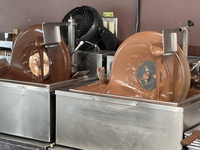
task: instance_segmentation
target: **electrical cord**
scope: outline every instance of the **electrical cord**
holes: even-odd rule
[[[136,0],[136,15],[135,28],[134,33],[138,33],[139,26],[140,18],[140,0]]]
[[[100,51],[100,49],[97,44],[94,44],[88,41],[86,41],[84,42],[92,45],[99,50],[98,51],[97,53],[101,52]]]
[[[101,52],[100,51],[100,49],[97,44],[94,44],[88,41],[80,41],[78,45],[75,49],[71,54],[71,56],[77,51],[78,51],[81,46],[85,43],[87,43],[93,46],[97,49],[98,49],[97,53]]]

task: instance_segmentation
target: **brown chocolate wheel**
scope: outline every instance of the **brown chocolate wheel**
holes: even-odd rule
[[[134,35],[125,40],[118,49],[114,57],[112,68],[111,79],[104,91],[106,93],[127,96],[140,97],[138,98],[156,99],[156,78],[160,79],[159,90],[159,100],[164,101],[168,101],[173,102],[187,98],[186,97],[189,89],[190,83],[190,71],[186,56],[183,53],[180,47],[178,45],[178,50],[174,55],[162,56],[160,66],[160,75],[158,78],[156,75],[156,69],[158,57],[152,54],[152,44],[156,45],[157,49],[162,50],[162,34],[156,32],[147,31],[141,32]]]
[[[7,74],[3,77],[6,78],[16,80],[33,82],[44,83],[48,83],[46,84],[67,80],[70,78],[71,72],[71,61],[67,46],[63,40],[59,44],[59,46],[50,48],[45,48],[43,40],[43,35],[42,26],[40,25],[33,25],[24,30],[18,37],[13,48],[13,51],[11,61],[11,68],[8,74]],[[34,64],[34,62],[33,58],[37,59],[37,63]],[[43,67],[43,71],[42,73],[42,69]]]

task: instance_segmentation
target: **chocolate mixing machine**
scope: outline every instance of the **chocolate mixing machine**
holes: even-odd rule
[[[55,134],[55,97],[54,90],[64,86],[73,80],[69,80],[71,76],[71,57],[67,46],[60,36],[60,33],[56,34],[60,26],[68,26],[70,31],[69,35],[74,34],[74,24],[72,18],[69,22],[63,23],[43,23],[43,25],[34,25],[29,27],[19,34],[13,46],[10,66],[5,59],[1,60],[0,77],[0,96],[1,94],[0,103],[1,103],[0,108],[0,132],[6,134],[47,142],[51,142],[55,140],[54,136]],[[52,39],[58,43],[51,43]],[[48,35],[54,32],[54,36]],[[72,44],[68,47],[71,48]],[[50,27],[51,32],[49,30]]]
[[[173,149],[180,150],[184,149],[180,142],[182,141],[184,133],[188,130],[199,124],[200,106],[200,101],[199,90],[190,89],[191,76],[187,53],[188,53],[188,33],[193,23],[188,20],[188,26],[180,28],[170,29],[163,30],[162,34],[157,32],[147,31],[141,32],[131,36],[123,42],[116,52],[113,61],[110,80],[108,81],[103,73],[99,73],[99,80],[93,80],[85,82],[80,81],[71,86],[55,91],[56,95],[56,144],[66,146],[89,150],[98,149],[113,149],[117,150],[126,149],[149,150],[149,149],[160,150],[169,150]],[[177,34],[183,32],[183,51],[177,44]],[[98,69],[99,72],[104,71],[104,69]]]
[[[91,150],[98,149],[104,149],[108,150],[113,149],[117,150],[128,149],[147,150],[151,149],[156,150],[182,150],[183,146],[180,143],[183,138],[184,132],[198,125],[200,112],[200,97],[198,90],[190,89],[191,76],[187,53],[188,53],[188,36],[190,28],[193,24],[190,20],[187,27],[163,30],[162,34],[151,31],[146,31],[135,34],[125,40],[117,50],[113,59],[110,80],[105,77],[105,68],[97,68],[98,77],[94,77],[85,75],[70,79],[72,75],[71,71],[76,74],[74,67],[77,62],[74,58],[79,56],[79,47],[74,47],[74,30],[75,22],[71,17],[68,23],[43,23],[43,25],[35,25],[28,28],[19,35],[14,44],[10,67],[3,59],[0,71],[0,92],[1,96],[0,101],[0,133],[7,134],[30,139],[45,143],[45,149],[56,150],[61,146],[65,149],[68,147]],[[68,26],[69,32],[69,46],[67,46],[60,36],[60,26]],[[182,50],[177,44],[177,33],[183,32],[183,45]],[[8,138],[6,135],[4,139],[0,138],[0,142]]]

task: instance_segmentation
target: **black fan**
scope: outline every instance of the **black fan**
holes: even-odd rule
[[[82,50],[90,49],[94,46],[91,47],[91,46],[92,45],[87,43],[92,43],[93,45],[97,44],[100,49],[105,50],[115,50],[117,45],[117,40],[116,36],[103,26],[103,22],[102,19],[99,14],[94,8],[87,6],[83,6],[81,7],[77,7],[72,10],[68,13],[66,15],[63,19],[62,22],[67,22],[71,15],[72,16],[73,20],[74,18],[77,25],[75,27],[75,38],[76,42],[75,45],[77,46],[81,40],[82,41],[85,42],[81,47]],[[61,35],[62,37],[68,45],[68,28],[66,27],[62,27],[60,28],[61,32]]]

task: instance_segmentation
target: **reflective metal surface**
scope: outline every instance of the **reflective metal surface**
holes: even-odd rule
[[[183,51],[186,56],[188,56],[188,46],[189,36],[190,26],[192,26],[195,24],[190,20],[188,20],[188,25],[186,27],[182,27],[178,28],[168,29],[162,30],[163,38],[163,49],[165,54],[168,53],[172,53],[177,51],[177,33],[182,32],[183,34]]]
[[[163,38],[163,46],[164,54],[170,53],[177,52],[177,33],[179,32],[179,28],[175,28],[173,29],[168,29],[162,30]]]
[[[118,18],[102,18],[104,26],[105,27],[110,30],[111,33],[115,34],[116,37],[118,37]]]
[[[0,134],[0,150],[46,150],[49,146],[50,148],[50,143],[40,142],[17,137],[5,135],[4,134]]]
[[[55,99],[54,90],[59,89],[74,81],[70,80],[58,83],[50,84],[45,84],[33,83],[18,81],[9,80],[1,79],[0,82],[0,96],[1,94],[0,103],[0,133],[4,133],[12,135],[34,139],[41,141],[50,142],[55,140]]]
[[[61,41],[60,30],[60,26],[69,26],[72,24],[68,22],[61,22],[45,23],[46,22],[42,23],[43,36],[44,40],[44,43],[47,47],[49,44],[49,46],[60,43]],[[75,34],[75,32],[74,31],[76,30],[73,30],[70,34]],[[71,52],[74,50],[70,49],[70,53]],[[74,24],[71,25],[74,26]]]
[[[77,51],[74,55],[76,59],[75,59],[78,69],[78,71],[89,70],[91,71],[88,74],[88,75],[93,76],[97,76],[97,68],[100,67],[105,67],[106,70],[107,66],[106,64],[107,62],[107,56],[110,55],[114,55],[115,52],[111,51],[101,51],[98,53],[91,51]]]
[[[189,99],[189,103],[182,102],[179,107],[179,103],[166,103],[160,104],[150,100],[144,99],[137,100],[137,98],[116,97],[112,95],[87,92],[72,92],[78,90],[71,90],[71,92],[66,90],[55,90],[56,98],[56,144],[68,146],[82,149],[93,150],[104,149],[109,150],[113,149],[118,150],[128,150],[132,149],[141,150],[172,150],[182,150],[182,147],[180,143],[184,132],[195,125],[199,123],[200,107],[200,96]]]
[[[71,148],[67,147],[59,146],[54,146],[47,149],[50,150],[81,150],[79,149]]]
[[[13,44],[13,32],[7,32],[5,33],[0,33],[0,48],[9,48],[11,51]]]
[[[8,48],[12,49],[13,42],[11,41],[0,41],[0,47]]]
[[[188,146],[189,149],[187,150],[200,150],[200,148],[193,146]]]
[[[197,133],[200,128],[199,124],[197,127],[196,125],[196,127],[191,129],[188,131],[184,133],[184,138],[186,138],[190,136],[196,131],[197,131]],[[186,147],[191,147],[189,148],[193,147],[193,149],[200,149],[200,139],[198,138],[195,140],[191,143],[189,143],[191,144]],[[187,140],[189,139],[185,139],[183,140]]]
[[[112,63],[113,61],[114,56],[108,55],[107,58],[107,77],[110,78],[111,74]]]

